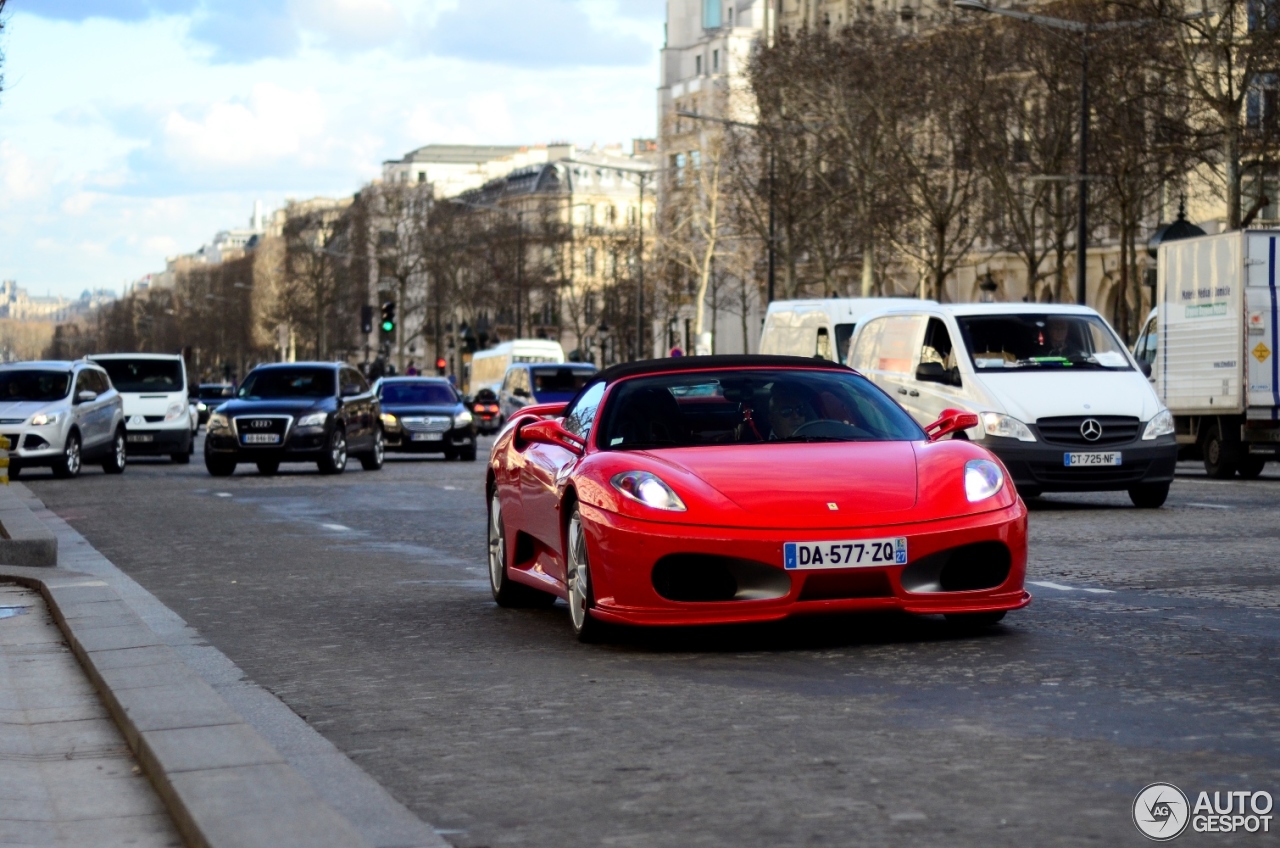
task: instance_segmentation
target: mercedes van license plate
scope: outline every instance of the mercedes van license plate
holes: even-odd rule
[[[1064,454],[1064,466],[1068,467],[1091,466],[1122,466],[1122,452],[1101,452],[1073,453],[1069,452]]]
[[[830,542],[784,543],[784,568],[791,570],[867,567],[907,564],[907,541],[905,536],[885,539],[870,539]]]

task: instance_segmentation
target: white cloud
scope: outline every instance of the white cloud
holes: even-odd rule
[[[11,205],[21,202],[38,200],[46,196],[49,192],[53,176],[53,167],[50,161],[37,161],[8,140],[0,141],[0,204]]]
[[[325,106],[319,94],[313,90],[294,92],[269,83],[255,85],[247,102],[225,101],[213,104],[196,118],[190,118],[179,111],[170,112],[163,122],[163,146],[166,157],[173,162],[196,166],[242,166],[302,154],[308,143],[321,135],[325,127]]]
[[[103,196],[93,192],[79,191],[66,198],[60,205],[61,211],[70,216],[82,216],[88,214]]]
[[[290,9],[296,20],[306,20],[309,30],[323,35],[325,44],[338,50],[361,50],[384,46],[392,43],[404,33],[408,25],[406,18],[399,8],[388,0],[291,0]]]

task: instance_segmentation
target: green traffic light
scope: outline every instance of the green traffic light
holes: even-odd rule
[[[390,321],[383,321],[381,325],[382,331],[388,333],[393,332],[395,328],[395,324]]]

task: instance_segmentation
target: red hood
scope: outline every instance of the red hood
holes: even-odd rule
[[[698,478],[746,512],[754,526],[855,526],[887,520],[886,514],[911,510],[917,501],[917,474],[915,450],[910,442],[881,442],[873,443],[823,443],[685,448],[648,453],[652,458]],[[677,480],[668,480],[679,491]]]

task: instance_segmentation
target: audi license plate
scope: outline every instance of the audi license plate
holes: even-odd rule
[[[443,440],[443,433],[413,433],[411,437],[411,441],[426,441],[431,442]]]
[[[154,434],[129,434],[127,437],[127,441],[133,443],[149,443],[154,442]]]
[[[1064,454],[1064,466],[1069,467],[1092,466],[1122,466],[1122,452],[1098,452],[1076,453],[1069,452]]]
[[[274,434],[250,433],[242,435],[242,442],[245,444],[278,444],[280,441],[280,434]]]
[[[907,541],[905,537],[882,539],[867,539],[852,541],[784,543],[784,567],[789,570],[802,570],[902,565],[907,563]]]

